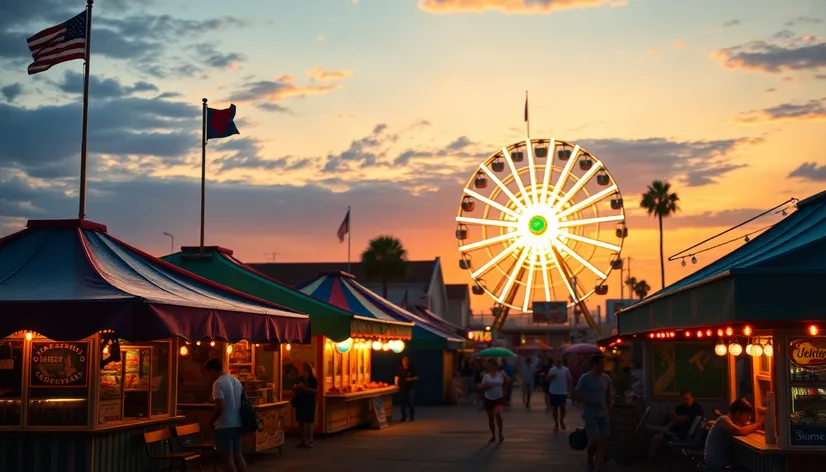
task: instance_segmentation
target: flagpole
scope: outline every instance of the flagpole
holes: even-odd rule
[[[525,117],[527,132],[527,137],[530,138],[530,125],[529,121],[528,102],[528,92],[526,89],[525,115]]]
[[[207,124],[207,98],[203,98],[202,101],[203,105],[202,114],[202,162],[201,185],[200,232],[200,257],[204,257],[204,244],[205,222],[205,186],[206,164]]]
[[[86,213],[87,162],[87,143],[88,121],[88,99],[90,68],[91,35],[92,19],[92,12],[93,0],[87,0],[86,23],[85,54],[83,96],[82,127],[80,166],[79,210],[78,215],[80,220],[85,219]]]
[[[351,225],[350,212],[350,208],[348,205],[347,217],[347,221],[348,251],[348,273],[352,274],[351,269]]]

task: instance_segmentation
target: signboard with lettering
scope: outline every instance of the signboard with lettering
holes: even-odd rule
[[[791,424],[791,439],[790,444],[795,445],[820,446],[826,446],[826,427],[815,424]]]
[[[86,387],[88,379],[88,356],[89,342],[81,342],[32,341],[32,357],[30,383],[30,388],[65,388]]]
[[[568,308],[566,302],[534,302],[532,318],[533,323],[548,324],[565,324],[568,320]]]
[[[790,345],[789,357],[791,362],[795,365],[801,367],[810,368],[826,368],[826,338],[808,338],[794,341]]]
[[[491,343],[493,340],[493,336],[491,331],[468,331],[468,339],[481,343]]]
[[[379,395],[378,397],[374,397],[371,402],[372,411],[374,416],[373,428],[386,429],[388,425],[386,416],[384,410],[383,399]]]

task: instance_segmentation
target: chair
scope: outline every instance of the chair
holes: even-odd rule
[[[178,438],[181,449],[198,451],[202,455],[208,450],[213,466],[213,470],[217,470],[217,462],[216,458],[217,454],[214,442],[204,441],[199,423],[191,423],[191,424],[175,426],[175,434]]]
[[[197,465],[197,470],[201,471],[200,462],[200,454],[191,451],[183,452],[173,452],[170,440],[172,436],[171,430],[168,427],[163,429],[144,433],[145,448],[150,462],[150,471],[154,470],[154,464],[161,462],[167,463],[166,470],[179,470],[183,472],[188,471],[188,464],[195,462]],[[157,455],[153,454],[150,446],[159,444],[163,452]]]

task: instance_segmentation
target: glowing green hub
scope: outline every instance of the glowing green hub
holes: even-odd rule
[[[541,235],[547,230],[548,226],[548,221],[543,217],[538,215],[531,218],[528,225],[531,232],[536,235]]]

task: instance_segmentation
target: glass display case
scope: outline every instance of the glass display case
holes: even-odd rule
[[[790,445],[795,446],[826,446],[826,337],[800,338],[790,340],[789,351],[791,422]]]
[[[19,426],[21,422],[21,411],[23,376],[23,354],[24,342],[22,338],[15,339],[10,338],[0,340],[0,426]]]

